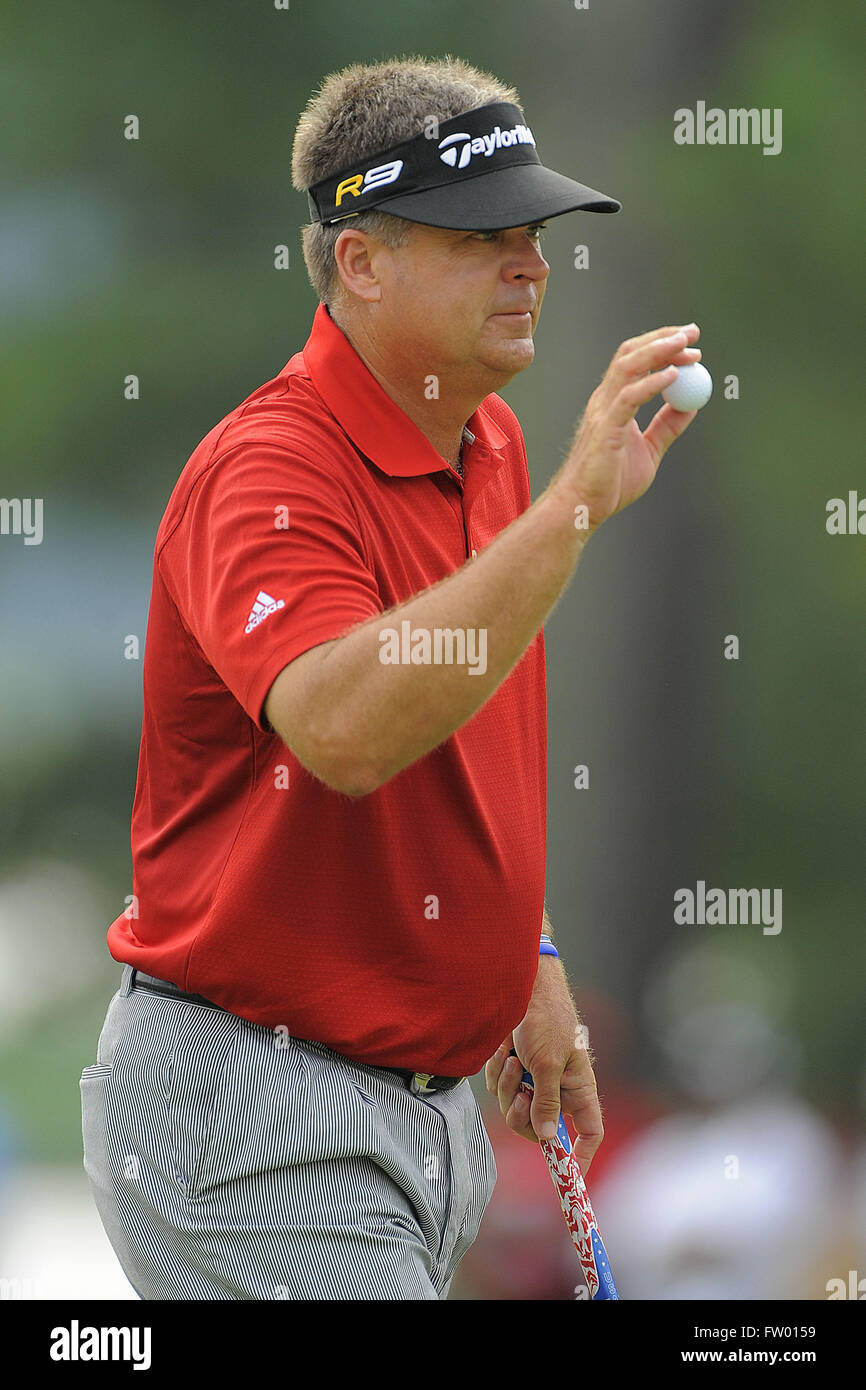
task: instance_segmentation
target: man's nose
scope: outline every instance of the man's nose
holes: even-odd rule
[[[522,254],[508,265],[507,272],[513,278],[528,278],[534,281],[542,281],[550,274],[550,265],[546,261],[538,248],[528,247]]]

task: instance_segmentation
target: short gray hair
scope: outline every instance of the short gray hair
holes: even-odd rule
[[[292,177],[295,188],[302,191],[343,168],[421,133],[431,117],[443,121],[493,101],[520,102],[516,90],[489,74],[449,55],[438,61],[416,56],[367,65],[354,64],[326,77],[299,118],[292,149]],[[310,281],[319,299],[330,306],[340,294],[341,284],[334,256],[335,243],[348,222],[342,220],[328,226],[313,221],[302,230],[302,248]],[[368,233],[392,248],[406,245],[413,223],[376,208],[352,216],[350,225]]]

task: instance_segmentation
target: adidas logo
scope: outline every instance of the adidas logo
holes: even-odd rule
[[[489,158],[496,149],[521,144],[536,144],[531,131],[526,125],[518,124],[512,128],[503,130],[498,124],[491,133],[472,138],[467,132],[458,132],[450,135],[439,142],[440,159],[449,166],[461,170],[467,167],[473,154],[481,154]],[[461,141],[465,142],[458,151],[457,144]]]
[[[277,600],[264,591],[259,591],[246,625],[245,633],[249,634],[266,618],[286,605],[283,599]]]

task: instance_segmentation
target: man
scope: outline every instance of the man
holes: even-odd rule
[[[560,1108],[574,1120],[584,1170],[603,1136],[593,1071],[544,908],[546,750],[543,621],[570,579],[589,534],[649,487],[663,453],[693,418],[663,407],[642,435],[633,416],[697,351],[697,326],[647,333],[622,345],[590,401],[566,462],[532,506],[521,428],[497,391],[529,363],[549,268],[539,249],[540,224],[569,211],[617,212],[618,202],[543,167],[514,90],[460,61],[407,60],[350,68],[327,79],[298,122],[292,175],[310,202],[303,252],[319,302],[306,348],[207,434],[180,475],[157,535],[144,672],[144,723],[132,828],[134,896],[107,933],[111,954],[126,967],[100,1037],[96,1064],[82,1074],[85,1162],[102,1219],[128,1277],[143,1298],[432,1299],[446,1297],[458,1260],[474,1239],[496,1176],[490,1147],[467,1077],[483,1067],[511,1128],[532,1141],[552,1131]],[[523,1065],[535,1075],[531,1105],[519,1087]]]

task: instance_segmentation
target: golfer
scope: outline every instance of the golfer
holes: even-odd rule
[[[589,536],[650,486],[665,451],[695,417],[663,405],[642,434],[634,414],[696,356],[697,326],[665,327],[622,343],[588,403],[565,462],[533,504],[520,425],[497,391],[529,365],[549,269],[539,245],[544,220],[571,212],[616,213],[619,202],[544,166],[515,90],[461,61],[409,59],[350,67],[326,79],[301,116],[293,144],[293,182],[308,198],[303,254],[319,302],[305,348],[207,433],[180,474],[157,533],[145,654],[143,730],[132,820],[133,894],[107,933],[110,953],[124,968],[99,1038],[96,1062],[81,1074],[85,1165],[102,1221],[127,1277],[143,1299],[429,1300],[446,1298],[458,1262],[475,1237],[496,1178],[491,1149],[468,1078],[482,1069],[511,1129],[532,1141],[553,1132],[560,1106],[578,1130],[577,1155],[586,1172],[604,1133],[591,1061],[545,910],[546,737],[543,623],[573,574]],[[536,1080],[532,1103],[518,1090],[524,1065]]]

